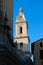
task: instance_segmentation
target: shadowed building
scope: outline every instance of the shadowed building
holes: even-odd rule
[[[6,27],[4,27],[2,28],[2,26],[5,26],[6,25],[10,27],[11,30],[9,31],[11,35],[11,38],[13,34],[12,34],[13,32],[12,31],[13,31],[13,0],[0,0],[0,41],[2,43],[5,41],[5,44],[7,39],[6,39],[6,35],[4,35],[5,32],[4,32],[4,30]],[[5,28],[3,29],[3,28]],[[7,18],[7,19],[6,19]],[[4,33],[3,32],[4,32]]]
[[[10,26],[12,31],[11,32],[12,35],[13,28],[12,30],[13,24],[13,3],[14,5],[13,1],[15,0],[0,0],[0,8],[2,12],[3,10],[3,16],[4,18],[6,12],[7,14],[8,20],[7,24]]]
[[[43,38],[41,39],[40,39],[35,42],[34,42],[31,44],[33,57],[34,63],[34,65],[43,65]]]

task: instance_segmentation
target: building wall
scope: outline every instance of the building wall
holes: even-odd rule
[[[6,25],[10,26],[11,30],[10,29],[11,36],[12,38],[13,32],[13,0],[0,0],[0,4],[1,8],[0,6],[0,11],[4,12],[2,14],[2,18],[1,16],[2,20],[0,20],[0,25],[3,25],[5,21],[4,22],[5,13],[7,13],[7,16],[8,20],[6,24]],[[1,30],[0,35],[0,42],[2,42],[3,43],[5,39],[6,42],[6,39],[7,41],[6,36],[3,32],[4,31],[3,27],[0,27],[0,32]]]
[[[24,36],[28,36],[27,30],[27,26],[26,22],[19,22],[21,23],[16,23],[16,35],[17,37]],[[22,27],[22,34],[20,34],[20,27]]]
[[[41,49],[43,52],[43,43],[43,39],[41,39],[35,42],[34,43],[34,49],[33,54],[35,58],[34,65],[37,65],[35,64],[39,65],[43,65],[42,62],[43,64],[43,53],[42,51],[42,55],[39,55],[41,54],[40,51]],[[42,47],[40,47],[40,45],[42,42]],[[40,57],[42,56],[42,60]]]
[[[16,39],[18,43],[23,42],[25,44],[29,44],[28,37],[25,38],[24,36],[24,38],[22,37],[19,38],[18,36],[17,40],[15,37],[15,41]]]
[[[3,6],[4,15],[7,11],[8,20],[8,24],[11,28],[11,35],[13,30],[12,27],[13,29],[13,3],[14,5],[13,0],[3,0],[3,4],[2,2]]]

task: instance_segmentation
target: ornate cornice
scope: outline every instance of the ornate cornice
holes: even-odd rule
[[[30,38],[27,36],[22,36],[24,37],[20,36],[22,37],[16,37],[13,39],[19,39],[24,38],[28,38],[28,39],[30,43]]]

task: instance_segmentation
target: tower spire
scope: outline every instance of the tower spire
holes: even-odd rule
[[[19,10],[19,14],[16,19],[16,22],[20,22],[18,21],[24,22],[25,21],[26,23],[26,18],[23,12],[23,8],[20,8]]]
[[[23,8],[20,8],[19,11],[22,12],[23,12]]]

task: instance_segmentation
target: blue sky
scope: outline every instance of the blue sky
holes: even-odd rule
[[[26,17],[29,29],[28,27],[28,35],[30,38],[30,43],[34,42],[39,39],[42,38],[43,38],[43,0],[14,0],[14,15],[13,19],[14,23],[15,23],[17,15],[19,14],[19,10],[21,6],[22,7],[24,11],[24,13]],[[14,24],[13,33],[13,37],[15,34],[15,26]]]

